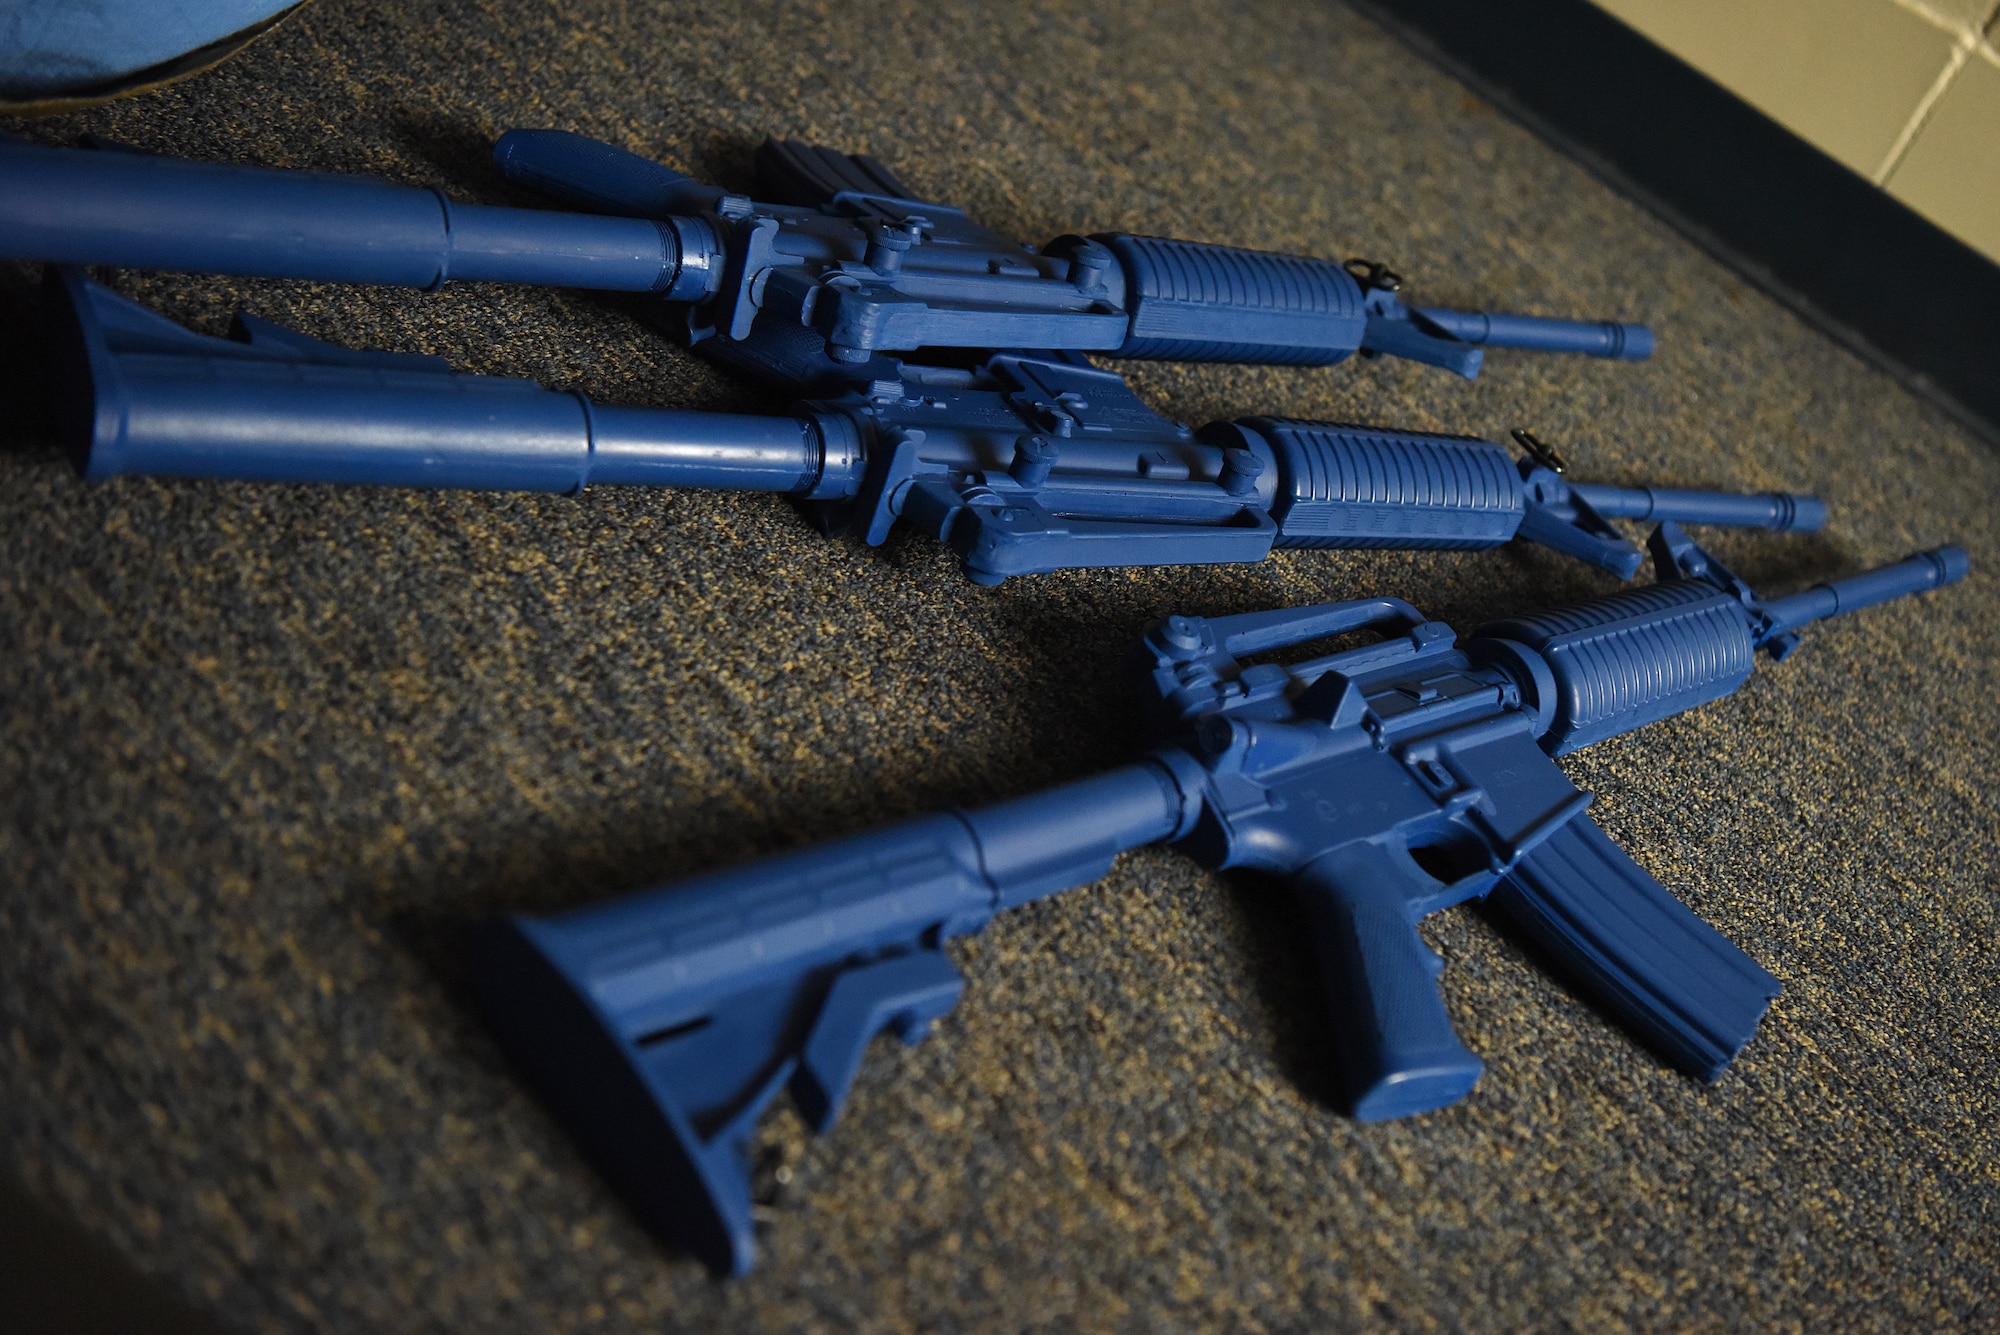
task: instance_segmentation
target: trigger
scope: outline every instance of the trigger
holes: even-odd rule
[[[935,951],[925,950],[864,965],[840,974],[835,980],[806,1043],[791,1090],[802,1114],[822,1134],[834,1123],[869,1041],[886,1028],[892,1028],[909,1044],[925,1036],[931,1023],[951,1010],[963,989],[963,981],[948,960]]]

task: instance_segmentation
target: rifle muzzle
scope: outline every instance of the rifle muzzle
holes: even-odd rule
[[[1646,360],[1655,348],[1651,329],[1642,324],[1607,321],[1583,321],[1509,314],[1457,311],[1426,307],[1415,310],[1423,319],[1461,341],[1477,345],[1578,354],[1613,360]]]
[[[1815,532],[1824,527],[1828,514],[1825,502],[1817,497],[1786,493],[1742,494],[1644,487],[1632,488],[1573,482],[1567,484],[1573,496],[1585,502],[1601,517],[1756,528],[1795,532]]]
[[[1771,621],[1774,634],[1907,595],[1928,591],[1965,579],[1969,573],[1969,555],[1962,546],[1950,545],[1921,552],[1900,562],[1843,579],[1826,582],[1799,593],[1764,603],[1764,611]]]

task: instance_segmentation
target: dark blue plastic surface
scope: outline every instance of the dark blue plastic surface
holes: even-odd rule
[[[1598,1005],[1677,1068],[1702,1080],[1716,1080],[1753,1035],[1767,1004],[1779,991],[1776,980],[1713,928],[1692,914],[1583,814],[1529,854],[1492,891],[1488,902],[1543,950]]]
[[[758,1117],[787,1084],[806,1119],[822,1132],[831,1126],[867,1043],[886,1028],[913,1043],[957,1001],[961,981],[939,947],[952,936],[979,929],[996,910],[1103,876],[1120,850],[1170,836],[1180,820],[1181,796],[1164,769],[1145,763],[975,813],[932,816],[556,919],[517,919],[494,929],[480,955],[482,991],[511,1048],[609,1177],[638,1187],[629,1194],[646,1220],[720,1272],[742,1273],[753,1255],[749,1144]]]
[[[663,289],[675,274],[675,257],[658,225],[648,220],[454,204],[436,192],[361,178],[184,161],[135,153],[62,150],[0,140],[0,256],[44,261],[429,287],[451,280],[485,280],[649,292]]]
[[[1604,322],[1586,322],[1460,312],[1426,307],[1415,312],[1425,322],[1466,343],[1565,352],[1580,352],[1596,356],[1625,360],[1644,360],[1653,350],[1652,332],[1643,326]]]
[[[47,296],[53,348],[67,384],[71,442],[80,471],[95,480],[128,473],[280,481],[573,492],[592,482],[717,487],[809,494],[823,476],[826,452],[811,418],[746,416],[608,407],[520,380],[455,375],[437,358],[350,351],[244,316],[234,340],[194,334],[66,269],[53,272]]]
[[[1734,693],[1752,672],[1754,645],[1751,626],[1735,596],[1701,582],[1669,581],[1619,592],[1579,606],[1482,625],[1479,635],[1519,643],[1539,653],[1554,675],[1558,693],[1544,704],[1552,711],[1543,743],[1558,755]]]
[[[1131,320],[1128,336],[1113,355],[1146,359],[1324,365],[1339,362],[1363,345],[1367,315],[1360,286],[1340,265],[1329,261],[1256,252],[1221,246],[1119,234],[1092,238],[1109,248],[1122,268]]]
[[[901,519],[953,545],[974,581],[1075,567],[1257,561],[1277,547],[1487,548],[1524,536],[1629,577],[1642,554],[1603,519],[1604,513],[1804,529],[1824,523],[1825,507],[1812,498],[1656,491],[1574,484],[1477,439],[1259,417],[1192,430],[1153,413],[1116,374],[1061,360],[1000,355],[948,377],[919,370],[841,390],[780,416],[735,416],[599,405],[523,381],[453,374],[436,359],[352,352],[246,317],[232,341],[193,334],[85,279],[77,269],[52,270],[49,296],[53,343],[63,360],[73,448],[86,477],[141,474],[572,492],[592,483],[779,491],[819,504],[826,528],[852,527],[875,544]]]
[[[993,234],[950,205],[914,199],[881,163],[792,142],[767,142],[758,162],[765,204],[725,192],[608,144],[560,131],[512,130],[495,145],[495,164],[509,177],[592,211],[581,214],[454,204],[439,193],[371,180],[0,142],[0,258],[433,287],[457,278],[656,293],[660,320],[690,339],[748,343],[747,357],[768,364],[789,331],[812,331],[832,365],[863,366],[883,352],[957,347],[1095,351],[1130,357],[1326,365],[1363,350],[1405,356],[1474,376],[1485,346],[1512,346],[1611,357],[1645,356],[1652,339],[1643,326],[1408,309],[1387,286],[1364,286],[1335,262],[1121,234],[1061,238],[1038,250]]]
[[[1785,653],[1805,619],[1962,579],[1966,554],[1952,547],[1766,604],[1669,523],[1651,541],[1662,582],[1566,609],[1489,623],[1460,651],[1450,629],[1394,598],[1211,619],[1172,617],[1151,629],[1138,657],[1158,748],[1144,763],[971,813],[935,815],[554,918],[516,918],[494,928],[479,962],[479,987],[505,1043],[606,1174],[653,1226],[723,1273],[742,1273],[754,1260],[749,1171],[753,1126],[782,1085],[817,1129],[831,1126],[869,1038],[886,1029],[912,1042],[953,1005],[962,986],[940,945],[983,926],[993,912],[1103,876],[1120,850],[1167,839],[1209,867],[1249,867],[1287,878],[1301,899],[1318,958],[1350,1109],[1363,1120],[1414,1115],[1454,1103],[1476,1083],[1482,1064],[1456,1037],[1436,984],[1442,965],[1416,929],[1429,912],[1487,894],[1580,989],[1683,1072],[1713,1080],[1752,1035],[1778,984],[1766,971],[1693,915],[1598,830],[1552,756],[1725,695],[1746,678],[1754,649]],[[1365,628],[1380,641],[1285,667],[1246,659]]]

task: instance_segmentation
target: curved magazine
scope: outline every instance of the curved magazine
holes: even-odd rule
[[[1678,1069],[1705,1080],[1715,1080],[1749,1040],[1780,985],[1775,978],[1676,899],[1586,816],[1578,816],[1521,860],[1488,899],[1559,963],[1590,997]]]

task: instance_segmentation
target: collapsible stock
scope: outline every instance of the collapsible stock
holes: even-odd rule
[[[0,138],[0,257],[47,262],[434,288],[449,280],[476,280],[642,292],[671,292],[680,262],[670,231],[646,220],[453,203],[436,190],[398,186],[367,178],[186,161],[133,152],[60,150]]]
[[[887,1030],[914,1044],[956,1003],[963,983],[940,947],[953,936],[980,929],[995,911],[1102,877],[1121,850],[1169,837],[1181,825],[1183,797],[1168,770],[1141,763],[1034,796],[972,812],[930,816],[593,908],[547,918],[515,918],[492,929],[479,952],[479,981],[489,1015],[512,1053],[593,1158],[647,1222],[722,1273],[743,1274],[755,1257],[750,1148],[756,1121],[788,1083],[803,1116],[822,1133],[832,1125],[870,1039]]]
[[[609,407],[521,380],[453,374],[439,357],[348,350],[246,315],[238,317],[235,340],[196,335],[66,269],[52,270],[45,296],[74,460],[85,477],[101,479],[123,474],[573,493],[592,483],[692,486],[814,494],[825,473],[826,453],[812,419]],[[839,473],[837,459],[832,489],[851,491],[859,478]]]

